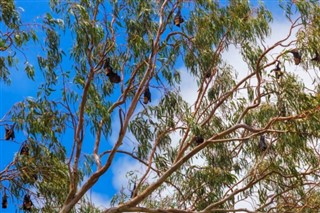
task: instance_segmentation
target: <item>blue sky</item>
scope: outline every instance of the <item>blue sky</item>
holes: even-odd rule
[[[24,72],[21,64],[16,68],[11,68],[11,75],[12,83],[8,86],[0,82],[0,116],[2,116],[17,102],[28,97],[36,97],[37,87],[42,78],[37,75],[35,81],[29,80]],[[130,168],[139,169],[140,165],[136,163],[129,158],[119,154],[115,161],[114,167],[105,175],[100,180],[93,188],[92,195],[93,200],[99,203],[104,203],[109,200],[110,200],[114,193],[121,188],[121,185],[125,183],[125,171]],[[40,0],[17,0],[16,3],[24,22],[31,22],[42,16],[49,10],[48,3],[50,1]],[[13,159],[15,153],[19,151],[20,144],[7,141],[1,140],[0,151],[1,170]],[[283,13],[277,6],[278,1],[268,0],[267,5],[274,13],[276,17],[274,22],[282,21]],[[28,56],[35,56],[38,46],[31,43],[23,49],[28,53]],[[182,86],[186,86],[184,90],[191,89],[190,84],[196,84],[192,80],[186,76]],[[27,138],[24,132],[18,132],[16,135],[16,142],[22,142]],[[9,198],[9,208],[6,210],[0,208],[0,212],[12,212],[16,208]],[[234,57],[233,49],[231,48],[225,57]],[[88,144],[85,148],[88,152],[92,152],[92,145]],[[72,136],[64,136],[64,140],[72,140]],[[0,30],[5,31],[4,26],[0,24]],[[129,149],[134,146],[128,141]],[[176,65],[182,69],[184,69],[182,64]],[[92,141],[92,137],[88,136],[88,141]],[[36,60],[30,62],[37,65]],[[253,5],[258,1],[251,1]],[[188,94],[192,94],[192,90],[186,93]],[[1,130],[3,136],[5,130]],[[36,59],[36,57],[28,57],[32,58]],[[65,60],[64,63],[68,63]]]

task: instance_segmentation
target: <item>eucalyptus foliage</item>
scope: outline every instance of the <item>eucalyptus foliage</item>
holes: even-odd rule
[[[0,120],[1,125],[16,123],[15,131],[27,133],[25,143],[29,149],[28,155],[22,155],[18,150],[12,161],[0,174],[1,188],[15,202],[20,202],[24,194],[29,193],[34,201],[33,211],[48,212],[247,212],[317,212],[320,208],[319,167],[320,151],[319,141],[320,123],[319,67],[320,61],[320,2],[313,0],[279,1],[270,3],[282,11],[289,30],[281,39],[272,42],[268,41],[271,36],[277,34],[277,29],[272,28],[273,20],[278,18],[279,14],[274,14],[261,2],[252,6],[247,0],[214,1],[160,0],[145,1],[131,0],[63,0],[51,0],[47,12],[35,23],[23,23],[13,1],[0,1],[1,18],[0,45],[0,81],[9,85],[13,67],[23,67],[28,77],[33,80],[38,89],[37,97],[29,97],[16,103]],[[132,170],[127,176],[129,189],[115,193],[109,208],[101,209],[86,194],[100,178],[109,174],[116,157],[127,155],[144,166],[143,174]],[[193,103],[185,99],[187,95],[180,87],[181,80],[186,78],[196,79],[196,97]],[[246,66],[234,67],[224,55],[235,49]],[[27,54],[26,47],[35,42],[38,46],[36,57]],[[106,65],[109,60],[108,69],[121,77],[121,83],[112,83]],[[302,56],[302,62],[296,66],[291,51],[296,48]],[[152,103],[143,104],[143,98],[146,88],[150,88]],[[184,20],[179,27],[174,25],[174,18],[179,10]],[[261,150],[259,144],[261,135],[265,137],[266,149]],[[276,76],[274,71],[278,63],[283,76]],[[130,151],[127,145],[128,138],[134,144]],[[311,84],[305,82],[305,76],[312,80]],[[298,67],[300,72],[292,72],[293,67]]]

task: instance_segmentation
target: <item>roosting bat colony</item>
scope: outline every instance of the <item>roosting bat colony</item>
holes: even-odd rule
[[[111,83],[116,84],[121,83],[121,77],[114,70],[111,65],[112,63],[110,58],[106,57],[104,61],[102,66],[105,73]],[[281,68],[281,63],[279,60],[275,60],[275,68],[271,70],[272,74],[274,71],[274,76],[277,81],[281,79],[284,75],[284,71],[283,66]],[[6,123],[5,128],[5,134],[4,139],[14,141],[15,137],[15,124],[10,125]],[[24,197],[22,206],[23,210],[27,211],[31,211],[33,204],[31,198],[29,194],[25,194]],[[286,53],[291,53],[293,56],[293,60],[295,65],[300,65],[302,58],[298,48],[294,49],[290,50]],[[264,152],[268,149],[268,143],[266,139],[265,135],[260,135],[260,138],[258,142],[258,147],[259,151]],[[173,24],[178,27],[184,22],[181,11],[179,7],[173,19]],[[143,93],[143,104],[148,104],[151,100],[151,95],[149,83],[145,87]],[[21,146],[20,150],[19,155],[24,157],[29,156],[29,147],[27,142],[24,142]],[[200,134],[193,137],[193,141],[196,145],[200,145],[206,140]],[[8,197],[5,190],[2,197],[2,208],[8,208]],[[320,56],[318,52],[316,52],[315,57],[310,60],[315,63],[320,63]],[[210,78],[213,74],[210,72],[206,72],[204,75],[205,78]],[[33,174],[32,176],[37,181],[37,175]],[[132,197],[136,196],[133,193],[131,196]],[[136,185],[134,185],[134,192]]]
[[[5,124],[5,140],[12,140],[12,142],[15,138],[15,133],[14,131],[15,123],[12,125]],[[24,197],[22,208],[23,210],[27,211],[31,211],[33,204],[32,202],[29,194],[26,194]],[[20,152],[20,156],[28,156],[29,154],[29,148],[26,142],[24,142],[21,147]],[[8,206],[8,197],[5,191],[4,192],[2,198],[2,208],[6,209]]]
[[[275,73],[275,77],[277,81],[278,80],[284,75],[284,71],[282,70],[280,66],[281,63],[278,59],[276,62],[276,67],[270,71]],[[302,58],[298,48],[296,48],[289,51],[287,52],[292,53],[293,57],[293,60],[295,65],[299,65],[301,62]],[[264,135],[261,135],[260,138],[258,145],[260,151],[263,152],[266,150],[267,150],[268,146]],[[320,63],[320,57],[317,51],[315,54],[315,57],[311,59],[311,62],[318,63]],[[285,107],[286,106],[282,105],[280,110],[280,114],[281,116],[285,116]]]

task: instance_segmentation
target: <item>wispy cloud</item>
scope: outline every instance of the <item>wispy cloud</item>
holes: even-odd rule
[[[193,105],[196,100],[198,94],[197,87],[198,89],[197,83],[195,77],[193,77],[187,69],[186,67],[182,67],[178,69],[181,74],[181,76],[180,93],[184,101],[185,100],[188,104]]]
[[[115,189],[119,191],[123,189],[125,190],[129,190],[128,187],[128,172],[132,171],[140,177],[142,176],[145,171],[145,166],[143,165],[139,162],[133,160],[126,156],[116,159],[115,161],[112,168],[113,178],[112,183]]]
[[[108,208],[110,207],[110,203],[111,199],[107,196],[104,194],[99,193],[91,191],[92,192],[88,192],[87,195],[92,203],[94,204],[94,206],[100,209]]]

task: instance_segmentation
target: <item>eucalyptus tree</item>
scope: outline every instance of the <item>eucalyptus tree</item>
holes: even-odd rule
[[[277,41],[270,41],[270,37],[278,33],[279,29],[271,28],[274,15],[262,2],[253,6],[246,0],[214,1],[161,0],[145,1],[124,0],[114,1],[91,0],[71,1],[50,0],[50,8],[35,29],[21,22],[12,1],[1,2],[1,23],[8,27],[1,34],[1,81],[9,83],[10,69],[18,59],[23,58],[29,78],[41,75],[42,82],[35,82],[39,86],[37,97],[28,98],[15,104],[3,118],[1,124],[15,123],[14,130],[27,132],[27,138],[23,146],[28,152],[21,150],[1,173],[1,185],[6,194],[18,198],[27,193],[41,204],[33,206],[33,211],[54,212],[265,212],[313,212],[320,208],[319,196],[319,117],[320,101],[318,84],[320,25],[320,9],[318,1],[283,1],[270,3],[284,13],[283,20],[289,26],[287,32]],[[128,177],[129,191],[121,191],[114,195],[110,208],[99,209],[86,198],[86,193],[104,176],[109,174],[116,157],[121,154],[127,155],[145,167],[142,175],[133,170]],[[192,89],[197,93],[192,103],[186,100],[184,91],[179,89],[181,79],[194,78],[197,84]],[[38,64],[29,64],[30,58],[22,47],[33,39],[40,47],[37,56]],[[247,66],[232,66],[230,58],[224,56],[233,49],[238,50],[240,59]],[[127,151],[127,138],[134,142],[133,150]],[[305,83],[306,78],[313,83]]]

